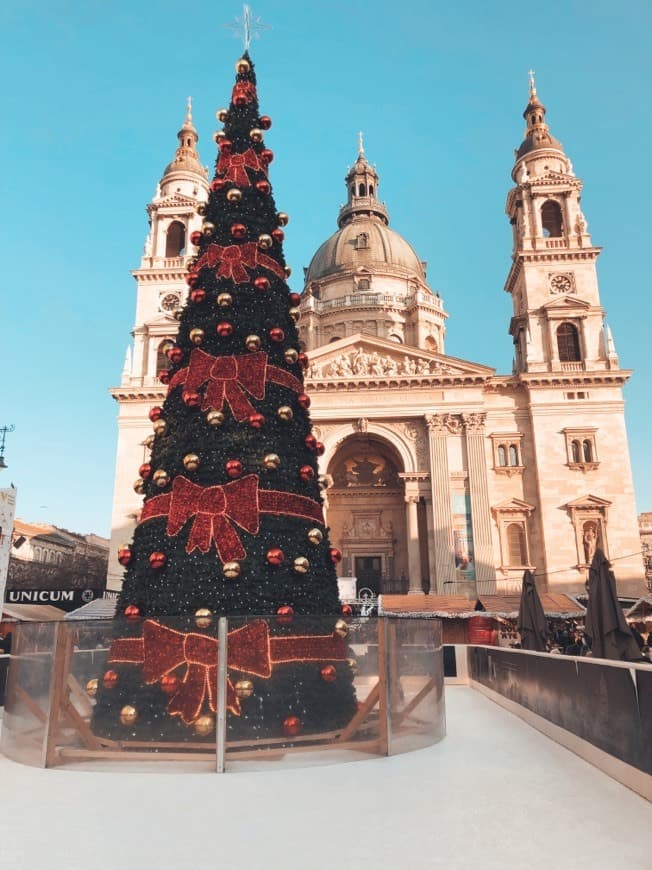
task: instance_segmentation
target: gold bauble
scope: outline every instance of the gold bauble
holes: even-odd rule
[[[236,696],[240,699],[250,698],[254,691],[254,684],[249,680],[243,679],[236,682],[234,687]]]
[[[277,414],[280,419],[284,421],[290,421],[293,417],[293,413],[292,409],[288,406],[280,406],[277,411]]]
[[[201,216],[205,215],[207,210],[206,208],[206,204],[202,202],[203,203],[200,203],[196,204],[195,209],[196,213]]]
[[[190,340],[196,345],[200,345],[203,341],[205,337],[205,333],[203,329],[199,328],[194,328],[190,331],[189,336]]]
[[[263,130],[256,128],[251,128],[249,135],[253,142],[261,142],[263,138]]]
[[[213,134],[213,138],[216,143],[219,144],[222,140],[226,138],[226,134],[224,130],[218,130]]]
[[[319,528],[312,528],[308,531],[307,536],[309,540],[312,544],[316,545],[320,544],[323,540],[323,534]]]
[[[295,364],[298,360],[298,354],[297,350],[293,348],[288,348],[290,349],[285,350],[284,355],[285,361],[289,364]]]
[[[195,619],[195,623],[198,627],[203,628],[210,626],[213,618],[213,613],[210,609],[206,608],[199,608],[194,615]]]
[[[284,269],[285,276],[289,278],[291,276],[292,272],[292,270],[290,266],[285,266]]]
[[[225,417],[223,413],[214,409],[212,409],[207,412],[206,417],[207,422],[210,426],[215,427],[221,426],[224,422]]]
[[[300,308],[298,307],[294,307],[289,309],[288,313],[291,319],[295,322],[299,320],[300,314]]]
[[[229,307],[233,301],[233,297],[228,293],[224,292],[219,294],[216,301],[218,306],[224,308]]]
[[[295,572],[303,574],[307,573],[310,567],[310,564],[308,559],[304,557],[298,557],[294,559],[293,567]]]
[[[242,192],[237,188],[232,188],[227,191],[226,196],[227,200],[232,203],[240,202],[242,198]]]
[[[264,250],[270,249],[273,245],[273,241],[272,237],[268,234],[259,234],[258,241],[258,247]]]
[[[244,74],[250,71],[251,67],[249,62],[244,58],[242,58],[237,61],[235,65],[235,69],[238,74]]]
[[[151,450],[154,444],[155,439],[154,435],[150,434],[151,435],[147,436],[143,443],[146,449]]]
[[[197,454],[189,453],[184,456],[182,461],[185,469],[192,471],[196,471],[200,464],[200,458]]]
[[[170,477],[167,471],[163,469],[159,469],[154,472],[152,477],[153,481],[158,488],[163,488],[169,484]]]
[[[259,350],[261,346],[261,338],[257,335],[252,334],[246,337],[245,341],[245,345],[247,349],[253,352]]]
[[[228,110],[225,108],[220,108],[216,113],[216,117],[219,122],[223,123],[227,120],[228,114]]]
[[[172,349],[175,345],[175,342],[170,339],[166,339],[161,343],[160,348],[161,352],[167,355],[168,351]]]
[[[153,423],[154,433],[159,436],[163,435],[167,432],[168,426],[166,421],[160,418]]]
[[[213,234],[215,230],[215,225],[210,222],[206,222],[202,224],[201,231],[205,236],[209,236]]]
[[[86,685],[86,693],[91,697],[95,697],[97,693],[99,684],[99,680],[97,678],[93,678],[88,681]]]
[[[348,658],[346,661],[353,674],[357,674],[359,667],[358,662],[356,659],[352,658]]]
[[[267,469],[272,470],[276,470],[280,466],[281,460],[277,453],[266,454],[263,458],[263,466]]]
[[[120,722],[124,725],[131,725],[135,723],[138,717],[138,713],[136,708],[131,705],[125,705],[120,712]]]
[[[223,572],[224,576],[228,579],[233,579],[238,577],[241,571],[240,564],[235,561],[224,563]]]
[[[348,625],[344,620],[340,619],[336,623],[334,627],[334,633],[341,637],[345,637],[348,633]]]
[[[279,226],[283,227],[287,225],[289,221],[289,214],[282,212],[277,212],[277,219]]]
[[[141,478],[137,478],[133,485],[133,488],[136,493],[142,495],[145,491],[145,481]]]
[[[215,727],[215,721],[212,715],[205,714],[200,716],[194,721],[193,725],[195,733],[199,736],[207,736],[212,733]]]

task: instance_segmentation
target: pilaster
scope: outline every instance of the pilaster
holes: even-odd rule
[[[496,578],[494,560],[488,485],[487,467],[485,451],[485,413],[461,414],[464,427],[468,466],[469,491],[471,506],[474,552],[476,571],[476,580],[477,584],[490,582],[495,584]]]
[[[447,588],[443,585],[448,581],[455,581],[455,565],[453,543],[447,441],[449,414],[430,414],[424,416],[428,429],[430,460],[432,529],[432,547],[434,551],[434,575],[431,575],[432,591],[442,595]]]

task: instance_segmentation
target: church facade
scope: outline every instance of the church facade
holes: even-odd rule
[[[316,252],[306,270],[298,324],[301,342],[311,361],[306,380],[315,432],[326,448],[321,463],[325,508],[333,544],[342,550],[341,575],[357,577],[357,588],[380,592],[486,593],[516,590],[527,567],[537,572],[539,589],[582,593],[594,548],[601,547],[611,559],[621,594],[644,595],[644,577],[621,389],[632,373],[621,368],[600,300],[596,268],[600,248],[593,245],[580,204],[581,185],[560,143],[551,135],[533,80],[526,110],[526,136],[516,154],[506,211],[513,231],[512,265],[505,285],[514,305],[510,328],[515,354],[512,374],[502,375],[485,365],[445,354],[446,314],[443,300],[428,287],[425,265],[408,242],[390,228],[388,210],[378,195],[379,177],[360,144],[358,158],[346,177],[347,201],[338,214],[337,230]],[[136,321],[119,388],[111,390],[119,405],[119,428],[108,587],[119,589],[122,573],[116,558],[118,547],[130,538],[143,499],[132,489],[139,465],[147,459],[151,430],[147,412],[166,395],[157,373],[167,366],[166,345],[176,335],[176,313],[184,300],[187,239],[202,223],[196,208],[207,199],[207,174],[196,153],[197,137],[189,109],[173,162],[166,169],[149,208],[150,229],[140,267],[133,273],[137,283]]]

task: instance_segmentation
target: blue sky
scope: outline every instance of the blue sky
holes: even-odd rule
[[[522,139],[529,67],[534,68],[553,134],[562,141],[585,185],[582,204],[595,243],[606,247],[599,261],[601,296],[623,365],[636,371],[626,390],[627,417],[639,510],[652,510],[652,465],[649,461],[651,356],[650,351],[650,178],[647,154],[652,137],[650,105],[652,10],[647,0],[546,2],[546,6],[462,0],[454,5],[415,0],[405,6],[381,0],[368,4],[260,0],[253,10],[274,28],[253,45],[262,108],[275,122],[266,139],[277,155],[271,173],[277,205],[292,215],[285,246],[296,284],[315,249],[334,230],[346,166],[355,159],[357,131],[364,129],[367,155],[377,165],[392,224],[428,262],[429,283],[441,292],[449,314],[447,353],[511,371],[510,299],[502,290],[510,263],[511,231],[504,213],[514,149]],[[237,3],[71,0],[5,0],[0,17],[0,73],[4,135],[0,138],[3,282],[1,324],[5,376],[0,383],[0,424],[13,423],[0,484],[19,486],[18,513],[22,518],[105,534],[109,532],[116,442],[116,405],[106,391],[118,381],[134,315],[135,285],[128,271],[138,265],[146,230],[145,206],[174,150],[187,94],[192,94],[203,163],[213,164],[215,112],[229,97],[240,44],[220,26],[241,13]]]

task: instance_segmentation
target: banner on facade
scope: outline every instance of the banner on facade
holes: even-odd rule
[[[13,487],[0,490],[0,601],[4,600],[4,595],[7,579],[10,554],[15,513],[17,490]]]
[[[4,604],[15,604],[48,605],[56,607],[63,611],[70,612],[95,599],[103,597],[103,590],[85,589],[81,590],[63,589],[6,589],[4,595]]]

